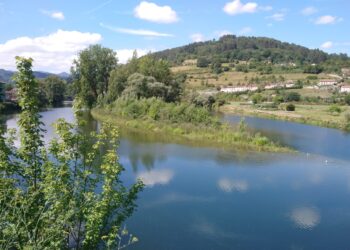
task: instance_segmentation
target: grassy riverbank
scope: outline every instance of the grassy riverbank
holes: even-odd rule
[[[268,110],[258,109],[253,105],[242,105],[237,102],[232,102],[220,108],[220,112],[235,114],[253,116],[264,118],[272,119],[289,121],[312,125],[323,127],[333,128],[345,130],[349,130],[349,126],[347,125],[345,115],[350,112],[350,106],[344,106],[340,107],[342,111],[341,113],[334,113],[330,112],[330,105],[314,105],[296,104],[296,110],[292,112],[281,110]]]
[[[266,137],[259,134],[255,134],[249,131],[243,122],[237,126],[233,126],[219,122],[214,117],[206,118],[204,114],[201,114],[199,121],[185,122],[186,118],[184,114],[176,123],[175,120],[163,120],[152,115],[146,115],[153,110],[154,114],[160,115],[164,112],[160,110],[154,111],[153,109],[155,105],[160,109],[166,109],[169,114],[172,113],[171,108],[179,110],[183,109],[183,113],[186,113],[185,105],[177,106],[173,104],[167,104],[162,102],[152,100],[147,102],[151,105],[145,109],[136,117],[127,112],[125,106],[121,105],[117,109],[116,106],[107,108],[96,108],[91,111],[92,116],[98,120],[111,122],[119,126],[122,130],[159,135],[160,138],[165,138],[169,141],[186,144],[200,144],[204,146],[208,146],[221,147],[233,149],[244,150],[274,152],[292,152],[291,149],[281,146],[271,141]],[[192,117],[194,112],[193,108],[189,112]],[[143,103],[142,106],[148,106]],[[138,102],[146,102],[144,101],[135,101]],[[154,105],[150,104],[153,101]],[[199,110],[199,113],[204,112]]]

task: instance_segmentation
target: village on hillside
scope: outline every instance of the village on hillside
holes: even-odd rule
[[[346,68],[342,68],[342,76],[336,75],[329,75],[333,78],[325,79],[320,79],[316,84],[305,86],[300,85],[293,80],[288,80],[284,82],[275,82],[266,84],[262,86],[254,84],[249,84],[242,86],[223,86],[217,89],[217,91],[209,91],[212,93],[218,92],[231,93],[235,93],[252,92],[260,90],[278,90],[300,88],[313,89],[328,90],[335,91],[341,93],[350,93],[350,83],[346,83],[347,80],[350,79],[350,69]]]

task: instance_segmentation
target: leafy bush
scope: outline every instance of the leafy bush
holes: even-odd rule
[[[235,71],[247,73],[249,72],[248,66],[244,64],[239,64],[237,65],[236,65],[235,69],[237,70]]]
[[[208,67],[210,63],[210,61],[205,57],[201,57],[197,59],[197,67],[204,68]]]
[[[349,94],[345,96],[345,103],[348,105],[350,105],[350,94]]]
[[[252,96],[252,101],[254,104],[258,104],[258,103],[262,102],[263,98],[261,94],[257,93]]]
[[[338,114],[342,112],[342,109],[337,105],[331,105],[328,110],[330,113],[334,114]]]
[[[207,108],[195,106],[194,104],[182,103],[178,104],[172,103],[167,103],[158,98],[144,98],[140,99],[124,98],[120,98],[112,104],[112,112],[118,115],[126,118],[130,118],[134,119],[139,118],[172,122],[173,123],[191,123],[201,125],[217,126],[219,123],[217,119],[213,117]]]
[[[295,105],[293,104],[287,104],[286,109],[286,111],[295,111]]]
[[[299,93],[295,92],[289,92],[285,95],[284,100],[286,102],[291,102],[296,101],[296,102],[300,101],[301,97]]]

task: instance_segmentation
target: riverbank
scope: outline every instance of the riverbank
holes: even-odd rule
[[[266,137],[262,136],[259,134],[253,134],[245,129],[239,129],[239,127],[233,127],[227,124],[223,124],[216,128],[204,125],[199,126],[188,123],[176,123],[178,124],[162,121],[156,121],[149,119],[128,119],[117,114],[109,110],[100,108],[96,108],[90,111],[94,119],[106,122],[110,122],[119,126],[123,132],[130,133],[148,134],[150,136],[156,136],[168,142],[173,142],[181,144],[184,144],[219,147],[231,149],[250,151],[277,152],[293,152],[292,149],[279,145],[271,141]]]
[[[296,110],[292,112],[288,111],[280,110],[268,110],[258,109],[253,105],[242,105],[237,102],[232,102],[221,107],[219,111],[224,113],[241,115],[254,116],[262,118],[280,120],[288,121],[311,125],[322,127],[333,128],[343,130],[349,130],[349,125],[350,124],[346,125],[346,120],[345,116],[348,112],[350,115],[350,106],[344,106],[340,107],[343,111],[339,114],[334,114],[329,111],[331,105],[311,105],[295,104]]]

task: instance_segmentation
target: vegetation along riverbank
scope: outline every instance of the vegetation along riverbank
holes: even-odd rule
[[[154,133],[181,138],[185,140],[209,142],[213,145],[226,146],[242,149],[262,151],[285,152],[290,150],[271,141],[267,137],[252,133],[247,129],[244,123],[235,128],[220,122],[211,113],[212,109],[219,104],[211,97],[206,98],[190,92],[186,92],[184,85],[186,80],[186,75],[173,73],[168,62],[164,60],[158,60],[150,56],[146,56],[138,59],[136,53],[126,65],[118,65],[116,59],[114,50],[95,45],[81,52],[78,58],[74,63],[72,70],[73,81],[77,92],[77,98],[87,107],[92,108],[92,113],[95,118],[103,121],[107,120],[116,123],[125,129],[139,130],[146,133]]]
[[[263,151],[274,152],[292,152],[291,149],[281,146],[273,142],[266,137],[259,134],[249,131],[243,120],[238,126],[233,126],[219,121],[207,110],[203,108],[199,108],[185,104],[169,104],[155,98],[150,99],[133,100],[123,99],[117,100],[115,104],[108,107],[96,108],[91,111],[93,117],[98,120],[113,123],[119,126],[121,130],[132,131],[157,134],[162,137],[166,137],[173,142],[188,144],[198,143],[203,145],[223,147],[229,149]]]

